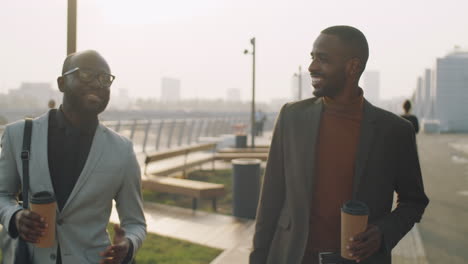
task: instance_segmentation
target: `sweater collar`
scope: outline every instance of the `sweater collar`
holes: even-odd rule
[[[347,113],[350,114],[362,113],[364,99],[363,95],[363,91],[360,87],[359,89],[359,93],[357,97],[351,99],[351,100],[344,102],[339,102],[332,98],[325,96],[323,99],[325,110],[345,114]]]

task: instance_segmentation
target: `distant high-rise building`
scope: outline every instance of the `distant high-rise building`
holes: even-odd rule
[[[437,59],[434,73],[435,75],[433,80],[435,86],[431,90],[432,104],[429,111],[440,123],[440,130],[454,132],[468,132],[468,52],[464,52],[457,50],[443,58]]]
[[[363,79],[364,83],[363,84],[364,96],[367,100],[373,104],[378,104],[378,103],[380,99],[380,73],[377,71],[365,71],[364,74]]]
[[[422,87],[422,99],[423,103],[422,116],[424,118],[430,118],[432,105],[432,97],[431,93],[432,79],[432,72],[429,68],[424,71],[424,75]]]
[[[240,89],[232,88],[233,89],[228,89],[227,92],[226,96],[226,101],[231,102],[240,102],[241,100],[241,96]]]
[[[163,77],[161,83],[161,101],[164,102],[179,102],[180,100],[180,92],[181,94],[180,87],[180,80],[178,79]]]
[[[311,85],[312,82],[311,77],[309,72],[302,72],[301,75],[301,100],[304,99],[310,98],[313,96],[312,91],[313,93],[313,88]],[[291,79],[291,89],[293,97],[293,100],[298,100],[299,98],[299,79],[297,75],[293,75]]]
[[[415,94],[412,108],[413,114],[414,114],[419,118],[423,118],[424,103],[423,94],[423,84],[422,77],[418,77],[417,81],[416,90]]]

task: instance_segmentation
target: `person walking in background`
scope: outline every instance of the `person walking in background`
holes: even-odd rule
[[[56,107],[56,103],[54,99],[50,99],[48,102],[48,108],[50,109],[54,109]]]
[[[321,255],[334,256],[336,261],[321,263],[356,263],[341,258],[340,209],[344,202],[355,199],[365,203],[370,209],[367,228],[364,232],[357,234],[347,245],[353,257],[359,262],[370,264],[390,264],[392,249],[421,217],[429,201],[425,194],[415,142],[415,134],[412,125],[393,114],[374,106],[364,99],[363,90],[357,85],[365,68],[369,53],[367,40],[362,32],[350,26],[334,26],[323,30],[314,43],[311,55],[312,61],[309,68],[316,97],[283,105],[276,121],[262,187],[250,260],[250,264],[317,264]],[[397,207],[392,210],[394,192],[398,194]]]
[[[258,110],[255,115],[256,132],[255,135],[257,136],[261,136],[263,135],[264,125],[267,119],[266,115],[262,110]]]
[[[418,118],[410,113],[412,106],[410,100],[405,100],[403,104],[404,114],[400,116],[407,120],[411,122],[414,128],[416,134],[417,133],[419,132],[419,123]]]
[[[21,161],[24,121],[19,121],[7,126],[1,140],[2,147],[0,157],[0,222],[12,238],[20,236],[27,242],[32,258],[32,263],[71,264],[105,263],[110,264],[130,263],[146,237],[146,228],[141,191],[141,174],[131,141],[103,125],[98,119],[98,115],[105,110],[110,98],[110,90],[114,77],[106,60],[96,51],[89,50],[69,55],[64,62],[61,76],[57,80],[59,89],[63,94],[63,104],[57,109],[51,109],[45,114],[33,120],[31,144],[30,181],[30,196],[39,192],[45,191],[55,194],[58,208],[55,225],[47,227],[43,218],[30,210],[24,209],[18,204],[17,195],[20,190],[22,176]],[[54,228],[56,232],[54,245],[49,248],[40,248],[33,245],[40,240],[46,228]],[[114,199],[121,225],[114,225],[115,236],[111,244],[106,228],[109,221]]]

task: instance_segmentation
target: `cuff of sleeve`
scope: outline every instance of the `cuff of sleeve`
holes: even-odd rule
[[[131,239],[127,238],[127,239],[129,242],[129,248],[128,252],[126,256],[122,262],[124,264],[130,264],[132,259],[133,259],[134,253],[134,248],[133,243]]]
[[[126,258],[126,259],[129,258],[129,261],[135,258],[138,248],[139,250],[138,238],[133,235],[127,232],[126,237],[129,240],[130,244],[129,252]]]
[[[374,224],[378,227],[382,234],[382,243],[380,251],[384,253],[386,255],[391,255],[391,252],[394,246],[393,244],[393,240],[391,238],[391,232],[394,232],[389,224],[384,220],[382,220]]]
[[[9,219],[8,225],[4,226],[7,228],[8,233],[11,238],[17,238],[19,234],[15,223],[15,216],[19,211],[23,209],[22,207],[18,206],[11,210],[8,214],[9,215],[7,219]]]

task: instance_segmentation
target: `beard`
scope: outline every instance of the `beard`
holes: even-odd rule
[[[68,105],[69,109],[75,112],[81,113],[85,115],[97,115],[104,111],[108,105],[109,99],[109,95],[96,97],[96,96],[91,97],[86,95],[82,95],[83,91],[74,91],[71,89],[67,89],[64,93],[63,102]]]
[[[339,94],[343,89],[343,87],[335,86],[325,86],[321,87],[317,87],[319,88],[314,87],[313,95],[316,97],[330,97],[332,98]]]
[[[321,73],[313,74],[312,79],[312,85],[314,88],[313,95],[317,97],[329,97],[333,98],[342,92],[344,88],[346,82],[346,78],[344,73],[338,72],[340,73],[335,74],[331,76]],[[316,81],[314,81],[314,78],[319,79]]]

